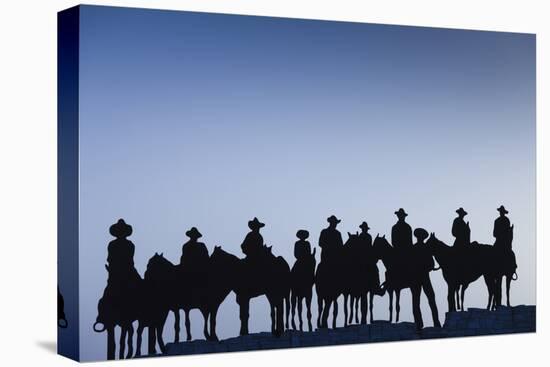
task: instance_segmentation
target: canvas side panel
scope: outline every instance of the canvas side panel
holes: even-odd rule
[[[79,7],[74,7],[58,13],[58,260],[58,353],[74,360],[79,360],[79,306],[78,227],[79,223],[78,208],[79,161],[78,156],[79,80]]]

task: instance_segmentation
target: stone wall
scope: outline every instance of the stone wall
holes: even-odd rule
[[[428,327],[417,333],[414,323],[409,322],[391,323],[384,321],[375,321],[371,324],[365,325],[355,325],[334,329],[318,330],[311,332],[286,331],[280,338],[275,338],[268,332],[253,334],[226,339],[219,342],[210,342],[203,340],[167,344],[167,355],[180,355],[238,351],[334,345],[376,342],[438,338],[532,332],[536,332],[536,306],[519,306],[515,307],[503,307],[495,311],[489,311],[482,309],[471,308],[467,311],[447,313],[443,328]]]

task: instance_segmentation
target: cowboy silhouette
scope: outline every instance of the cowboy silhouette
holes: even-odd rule
[[[453,246],[460,247],[469,244],[469,231],[468,224],[464,221],[464,217],[468,214],[461,206],[460,208],[456,210],[458,217],[454,219],[452,227],[452,234],[455,238]]]
[[[427,298],[432,314],[433,322],[435,327],[441,327],[435,297],[435,293],[430,279],[429,274],[434,268],[435,263],[430,249],[425,241],[429,236],[428,232],[422,228],[416,228],[414,231],[416,242],[413,247],[414,251],[414,260],[415,264],[418,268],[418,273],[414,275],[417,277],[417,284],[411,287],[413,302],[413,312],[416,324],[418,328],[422,328],[423,324],[420,306],[420,293],[423,290]]]
[[[108,244],[108,254],[107,261],[110,281],[138,281],[141,279],[134,266],[134,259],[135,247],[133,243],[127,239],[132,233],[132,227],[126,223],[123,219],[119,219],[116,224],[110,225],[109,233],[116,238]]]
[[[392,228],[392,232],[391,237],[393,246],[397,249],[410,249],[413,243],[412,238],[412,228],[405,221],[407,214],[402,207],[399,210],[393,213],[399,218],[397,222]]]
[[[260,229],[266,225],[260,222],[255,216],[252,220],[248,222],[248,226],[251,230],[246,236],[241,246],[242,251],[247,257],[256,256],[262,249],[264,242],[262,235],[260,233]]]
[[[358,243],[360,244],[359,254],[358,255],[365,259],[366,259],[370,262],[366,265],[373,268],[372,274],[368,274],[372,276],[372,284],[374,284],[377,289],[373,292],[378,295],[383,295],[385,292],[380,285],[380,281],[378,268],[376,266],[378,259],[375,255],[373,246],[372,237],[368,232],[370,228],[364,220],[359,226],[361,231],[358,237],[359,239]]]
[[[297,230],[296,236],[299,240],[295,242],[294,251],[294,255],[297,261],[298,262],[303,261],[307,259],[311,256],[311,247],[310,242],[306,240],[309,236],[309,232],[306,230]]]
[[[501,249],[511,249],[511,244],[510,231],[511,227],[509,218],[505,215],[509,213],[502,204],[497,210],[501,214],[494,222],[493,236],[495,239],[494,247]]]
[[[186,232],[186,236],[190,238],[182,247],[182,254],[180,260],[180,265],[184,268],[188,270],[199,270],[204,269],[204,266],[208,263],[209,257],[208,250],[205,244],[201,242],[198,242],[198,240],[202,235],[195,226]]]
[[[332,259],[334,260],[336,256],[338,256],[337,252],[344,246],[341,234],[336,228],[337,224],[342,221],[338,219],[333,215],[326,219],[329,223],[329,226],[321,231],[319,238],[319,246],[322,250],[321,257],[321,261]]]

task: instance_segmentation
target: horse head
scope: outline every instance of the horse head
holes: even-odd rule
[[[161,274],[166,274],[166,272],[173,268],[174,265],[167,259],[163,255],[163,253],[155,253],[149,260],[147,264],[147,268],[144,275],[145,279],[150,279],[158,276]]]

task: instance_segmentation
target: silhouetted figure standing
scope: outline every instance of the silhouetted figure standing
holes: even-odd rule
[[[441,327],[433,287],[430,279],[429,274],[434,268],[435,263],[430,249],[425,242],[429,235],[425,229],[421,228],[417,228],[414,232],[417,241],[414,246],[414,258],[411,260],[415,262],[416,271],[415,278],[418,279],[418,283],[413,285],[411,289],[413,301],[413,313],[416,325],[418,329],[423,328],[423,323],[420,306],[420,299],[421,291],[423,290],[427,297],[432,314],[433,322],[435,327]]]
[[[497,210],[501,214],[494,222],[493,237],[494,235],[495,241],[494,246],[499,249],[504,249],[511,250],[511,227],[509,218],[505,215],[509,213],[502,204]]]
[[[209,257],[208,250],[205,244],[197,240],[203,236],[196,227],[193,227],[185,233],[189,239],[182,247],[182,254],[180,260],[180,265],[188,271],[204,271],[204,269],[208,263]]]
[[[252,220],[248,222],[248,226],[251,230],[246,236],[241,246],[243,253],[249,258],[254,257],[260,253],[264,244],[263,236],[260,233],[260,229],[266,225],[260,222],[255,216]]]
[[[393,213],[399,218],[397,222],[392,228],[392,245],[397,249],[410,249],[413,243],[412,240],[412,228],[405,221],[407,214],[402,207],[399,210]]]
[[[340,232],[336,229],[337,225],[342,221],[333,215],[326,219],[329,223],[329,226],[321,231],[319,238],[319,246],[322,250],[321,257],[321,261],[327,261],[334,260],[340,255],[339,251],[343,248],[343,240]]]

